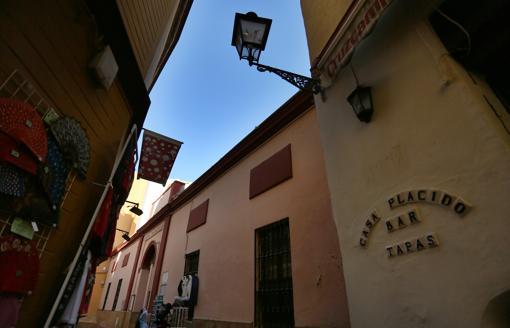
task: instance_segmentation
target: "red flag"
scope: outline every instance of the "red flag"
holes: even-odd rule
[[[138,172],[138,178],[144,179],[165,185],[169,176],[178,152],[182,144],[182,142],[167,137],[146,129],[144,129],[144,133]]]

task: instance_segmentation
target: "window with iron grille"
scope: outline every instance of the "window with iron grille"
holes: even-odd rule
[[[257,327],[294,327],[293,298],[290,243],[289,224],[288,218],[258,229],[255,232],[256,243],[255,254],[256,263],[255,300],[255,323]]]
[[[185,261],[184,275],[196,275],[198,274],[199,256],[199,250],[196,251],[188,254],[186,254]]]

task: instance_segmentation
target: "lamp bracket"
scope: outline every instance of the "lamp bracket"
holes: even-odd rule
[[[273,67],[257,63],[258,62],[250,62],[250,66],[255,65],[258,71],[263,72],[268,72],[276,74],[288,82],[292,84],[301,90],[312,92],[315,94],[322,92],[322,88],[320,84],[320,80],[314,79],[304,76],[287,71],[283,70]]]
[[[124,230],[117,228],[116,229],[116,230],[122,232],[126,234],[129,234],[129,231]]]

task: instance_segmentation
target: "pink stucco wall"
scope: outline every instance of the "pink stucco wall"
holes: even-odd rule
[[[111,283],[111,285],[105,308],[106,311],[112,310],[113,303],[118,282],[121,278],[123,280],[116,307],[117,311],[122,310],[124,305],[128,285],[131,277],[131,273],[134,268],[134,264],[139,241],[139,239],[123,249],[113,257],[109,265],[101,299],[99,303],[100,310],[102,308],[108,284]],[[128,262],[126,266],[122,267],[124,255],[129,253],[130,254]],[[111,271],[113,263],[117,261],[116,271]]]
[[[292,265],[295,326],[348,327],[348,315],[338,241],[335,226],[333,221],[315,110],[310,110],[243,160],[173,214],[161,273],[168,272],[168,283],[164,296],[166,302],[172,302],[177,293],[177,286],[183,272],[185,254],[200,249],[199,272],[200,285],[198,305],[195,310],[195,318],[246,323],[254,321],[254,245],[255,229],[284,218],[289,218]],[[249,195],[249,182],[250,170],[289,144],[292,148],[293,177],[279,185],[250,200]],[[206,224],[186,234],[186,228],[190,210],[209,198],[209,206]]]

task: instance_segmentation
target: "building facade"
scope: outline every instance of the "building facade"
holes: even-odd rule
[[[273,324],[301,327],[348,327],[349,323],[342,270],[342,262],[332,215],[316,116],[311,95],[299,92],[186,189],[170,199],[114,258],[120,264],[127,255],[130,259],[126,266],[109,273],[106,282],[113,287],[103,299],[106,309],[101,315],[108,316],[105,322],[112,322],[115,315],[120,321],[126,315],[122,306],[113,307],[114,299],[113,288],[121,285],[118,293],[125,310],[138,313],[142,307],[150,308],[151,295],[160,295],[164,303],[174,303],[179,283],[185,274],[197,275],[199,281],[198,298],[193,313],[193,327],[246,327]]]
[[[111,259],[107,259],[107,260],[97,265],[95,279],[89,306],[85,318],[81,318],[79,322],[96,323],[96,313],[98,309],[104,309],[107,304],[101,304],[100,301],[104,292],[105,283]],[[134,235],[139,217],[132,213],[130,209],[134,205],[127,203],[121,208],[117,223],[113,245],[113,249],[120,248],[126,241],[123,236],[130,236]],[[144,203],[146,203],[146,199],[149,182],[141,179],[133,182],[128,198],[129,201],[139,204],[139,206],[143,208]],[[124,267],[124,261],[122,266],[117,266],[116,268]]]
[[[72,175],[67,179],[65,196],[60,208],[58,227],[41,224],[33,237],[40,259],[36,289],[29,295],[25,295],[19,315],[18,327],[42,327],[52,309],[69,267],[75,255],[103,191],[124,142],[135,124],[139,130],[143,124],[150,102],[148,91],[153,84],[177,41],[190,8],[192,1],[168,1],[148,4],[137,3],[143,11],[128,15],[126,8],[132,5],[122,1],[75,0],[62,2],[14,1],[1,1],[0,10],[0,97],[16,99],[28,103],[42,115],[50,113],[59,117],[70,117],[78,122],[86,133],[90,147],[90,164],[85,178],[81,179]],[[103,85],[91,71],[98,66],[92,66],[93,58],[104,51],[111,54],[106,73],[114,72],[115,65],[119,70],[108,77],[111,84]],[[138,48],[130,30],[142,25],[139,15],[148,16],[157,14],[160,19],[151,21],[151,33],[138,31],[140,35],[148,39],[144,41],[148,51]],[[9,233],[14,217],[0,214],[0,235]],[[129,17],[139,19],[136,24]]]
[[[508,30],[501,15],[508,10],[508,4],[495,1],[383,1],[301,0],[313,73],[321,81],[325,91],[315,99],[333,212],[341,248],[351,327],[505,327],[510,325],[507,314],[510,302],[510,249],[506,247],[509,183],[510,148],[508,86],[500,82],[510,67],[500,57],[509,50]],[[348,97],[357,86],[371,87],[373,114],[370,123],[360,122],[348,101]]]

